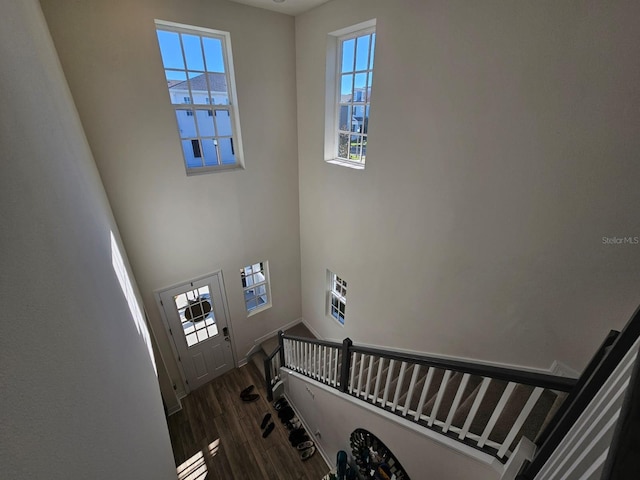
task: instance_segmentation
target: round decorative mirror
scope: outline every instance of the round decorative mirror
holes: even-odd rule
[[[408,476],[396,458],[383,442],[373,434],[366,430],[362,429],[355,429],[350,436],[350,443],[353,457],[358,467],[361,477],[365,479],[386,480],[410,480]]]

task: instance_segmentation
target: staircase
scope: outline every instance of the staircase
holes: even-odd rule
[[[263,376],[265,376],[265,359],[279,347],[279,339],[278,335],[274,335],[262,342],[259,349],[250,356],[250,360],[254,363]],[[299,323],[290,327],[283,332],[285,335],[311,339],[316,339],[312,332],[306,327],[304,323]]]
[[[278,346],[264,359],[265,377],[268,395],[283,372],[292,371],[388,412],[448,438],[447,442],[457,441],[486,453],[506,464],[502,471],[519,480],[541,480],[577,478],[592,480],[601,479],[634,478],[640,468],[640,456],[626,454],[637,448],[640,390],[640,362],[636,361],[640,347],[640,307],[622,330],[610,332],[578,379],[574,379],[483,364],[353,345],[349,338],[339,343],[278,333]],[[525,453],[521,451],[508,462],[523,437],[535,443],[535,452]],[[524,455],[531,459],[523,464]]]
[[[282,349],[276,349],[265,363],[273,366],[268,382],[274,383],[278,379],[279,367],[283,366],[413,422],[488,453],[505,463],[523,436],[535,440],[565,399],[568,391],[577,383],[574,379],[425,356],[410,355],[392,351],[353,346],[349,338],[342,344],[282,335]]]

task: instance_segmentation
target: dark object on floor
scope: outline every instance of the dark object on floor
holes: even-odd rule
[[[304,450],[313,446],[314,446],[314,444],[313,442],[309,440],[310,441],[305,441],[299,444],[298,444],[296,448],[299,450]]]
[[[283,397],[282,397],[274,403],[274,408],[278,411],[285,407],[288,407],[288,403],[286,399]]]
[[[265,438],[272,432],[275,427],[275,423],[271,422],[264,431],[262,435],[263,438]]]
[[[271,414],[269,413],[267,413],[264,417],[261,424],[261,429],[264,429],[267,424],[271,418]]]
[[[300,444],[306,441],[310,440],[310,439],[306,432],[302,427],[291,432],[289,436],[289,440],[292,446],[295,447]]]
[[[250,395],[254,388],[254,385],[252,384],[247,387],[240,392],[240,398]]]
[[[241,396],[242,401],[247,402],[252,402],[257,400],[261,397],[257,394],[249,394],[242,397]]]
[[[312,457],[316,450],[317,449],[313,446],[302,451],[300,455],[302,460],[304,461],[307,460]]]
[[[295,413],[291,407],[288,406],[283,408],[279,411],[278,416],[281,420],[284,423],[292,419],[295,415]]]
[[[302,423],[300,421],[297,417],[293,417],[293,418],[286,422],[285,423],[286,428],[289,430],[293,430],[302,427]]]

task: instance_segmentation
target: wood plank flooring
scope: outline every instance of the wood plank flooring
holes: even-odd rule
[[[230,371],[188,395],[182,402],[183,409],[168,418],[168,424],[176,466],[179,470],[179,480],[245,479],[250,480],[319,480],[330,470],[318,452],[308,461],[300,460],[298,452],[288,442],[288,431],[278,419],[276,411],[266,399],[264,381],[254,365],[250,362],[246,366]],[[266,439],[262,439],[261,421],[267,412],[271,413],[276,428]],[[256,385],[254,392],[260,394],[260,399],[251,403],[242,402],[239,396],[240,391],[251,384]]]

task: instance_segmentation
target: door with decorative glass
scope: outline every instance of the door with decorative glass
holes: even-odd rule
[[[189,390],[194,390],[234,367],[234,363],[225,305],[223,301],[224,289],[220,272],[204,278],[159,292],[159,297],[179,361],[187,381]]]

